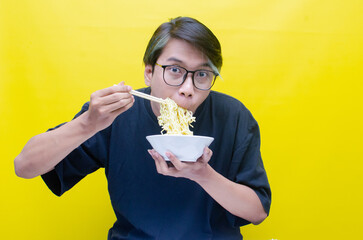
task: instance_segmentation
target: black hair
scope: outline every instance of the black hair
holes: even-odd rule
[[[160,25],[156,30],[150,40],[146,49],[143,60],[145,65],[149,65],[154,66],[162,51],[170,39],[179,39],[184,40],[193,45],[205,55],[213,65],[212,67],[218,73],[221,68],[222,64],[221,46],[216,36],[212,32],[212,31],[203,24],[195,19],[188,17],[178,17],[171,20]]]

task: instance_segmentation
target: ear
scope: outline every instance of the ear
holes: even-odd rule
[[[146,65],[145,68],[144,75],[144,79],[145,83],[147,86],[151,86],[151,81],[153,73],[153,67],[150,65]]]

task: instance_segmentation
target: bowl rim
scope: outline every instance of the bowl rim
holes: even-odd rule
[[[177,135],[158,134],[156,135],[152,135],[146,136],[146,139],[156,151],[158,151],[163,157],[166,161],[170,161],[166,156],[164,151],[174,151],[167,148],[171,142],[174,142],[173,139],[178,143],[176,145],[172,144],[173,148],[181,144],[185,145],[186,141],[188,146],[190,142],[194,146],[198,142],[200,142],[196,145],[202,145],[209,146],[214,140],[214,138],[209,136],[191,135],[183,135],[179,134]],[[189,154],[186,154],[189,156],[179,156],[180,152],[179,150],[175,153],[181,162],[195,162],[198,158]],[[196,151],[193,149],[194,156],[196,152],[201,155],[204,153],[200,149]]]
[[[145,137],[148,138],[154,138],[165,137],[169,137],[186,138],[197,138],[204,139],[202,138],[209,139],[213,139],[214,141],[214,138],[210,136],[194,135],[189,135],[173,134],[156,134],[154,135],[149,135]]]

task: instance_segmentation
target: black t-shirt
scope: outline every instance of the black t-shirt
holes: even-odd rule
[[[71,188],[85,176],[100,168],[105,168],[111,202],[117,218],[116,222],[109,232],[108,239],[164,239],[168,240],[177,239],[242,239],[239,227],[250,222],[232,215],[211,198],[198,184],[188,179],[171,177],[158,174],[153,160],[146,150],[151,148],[145,136],[160,134],[161,128],[158,124],[156,117],[153,113],[149,101],[136,97],[133,107],[116,118],[112,125],[104,130],[99,132],[73,151],[50,172],[42,176],[47,185],[56,195],[60,195]],[[192,131],[197,135],[214,137],[214,141],[210,145],[213,155],[209,163],[217,172],[235,182],[249,186],[255,191],[260,199],[265,210],[268,214],[271,201],[271,192],[260,154],[260,137],[258,125],[250,113],[241,102],[227,95],[212,91],[195,113],[196,121],[193,125]],[[88,110],[89,103],[86,103],[76,117]],[[146,88],[139,91],[150,93],[150,88]]]

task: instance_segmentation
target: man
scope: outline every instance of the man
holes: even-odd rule
[[[242,239],[239,227],[249,223],[260,224],[267,216],[270,208],[271,192],[260,154],[260,139],[258,125],[248,110],[236,99],[210,90],[214,83],[222,64],[221,49],[218,40],[208,28],[193,18],[179,17],[163,24],[156,30],[147,47],[144,58],[145,68],[145,82],[148,87],[138,90],[162,98],[170,97],[180,106],[192,111],[196,119],[193,130],[195,135],[213,136],[215,140],[195,163],[180,162],[172,153],[166,154],[173,165],[169,165],[155,150],[148,150],[150,146],[145,137],[149,135],[159,134],[161,129],[157,121],[160,105],[156,103],[134,97],[130,94],[131,88],[123,83],[95,92],[72,121],[30,139],[15,161],[15,171],[19,177],[30,178],[41,175],[48,186],[55,194],[60,195],[71,188],[85,176],[101,167],[105,168],[111,202],[115,212],[117,220],[109,232],[108,239]]]

